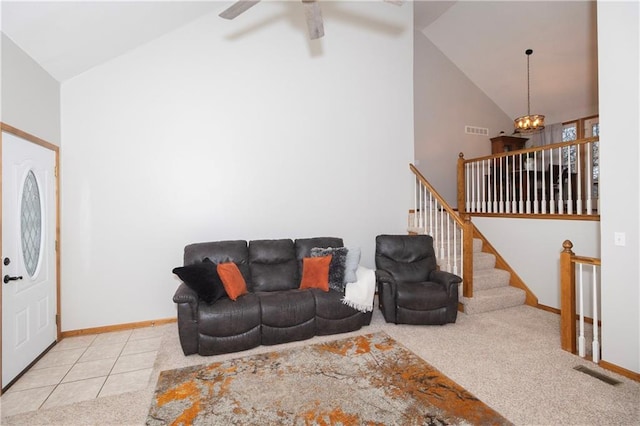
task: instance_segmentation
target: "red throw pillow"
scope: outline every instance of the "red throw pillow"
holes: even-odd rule
[[[217,265],[217,270],[226,292],[228,296],[231,300],[235,300],[242,295],[248,293],[246,283],[237,265],[231,261],[227,263],[222,263]]]
[[[302,278],[300,286],[301,289],[310,288],[317,288],[327,292],[329,291],[329,267],[333,256],[329,255],[327,256],[308,258],[303,258],[303,265]]]

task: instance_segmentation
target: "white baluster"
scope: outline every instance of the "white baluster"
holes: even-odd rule
[[[540,213],[539,212],[538,200],[538,196],[537,163],[537,152],[534,152],[534,168],[533,179],[534,191],[533,210],[534,214]]]
[[[509,160],[510,156],[505,156],[505,167],[504,180],[506,185],[505,192],[505,213],[511,213],[511,195],[510,184],[511,174],[509,171]]]
[[[443,212],[439,203],[437,203],[438,210],[438,214],[440,217],[440,259],[444,259],[444,243],[445,245],[444,238],[444,216]]]
[[[567,176],[567,214],[573,214],[573,196],[572,179],[571,156],[571,146],[566,147],[568,151],[567,160],[568,158],[567,171],[568,169]]]
[[[517,155],[513,155],[512,158],[512,164],[513,168],[511,172],[511,177],[512,183],[511,181],[512,191],[512,206],[511,213],[516,213],[518,212],[517,208],[516,185],[517,174],[515,170],[516,165],[516,161]]]
[[[485,185],[485,162],[483,159],[481,162],[482,170],[482,172],[480,176],[481,180],[479,183],[481,190],[482,205],[481,210],[484,214],[486,212],[487,202],[487,197]]]
[[[593,181],[592,183],[593,175],[593,161],[592,156],[593,142],[587,143],[586,154],[586,170],[587,168],[586,177],[586,187],[587,191],[586,198],[586,214],[592,214],[593,210],[592,202],[593,194]]]
[[[471,212],[471,203],[470,198],[471,194],[470,181],[472,177],[471,168],[471,167],[470,163],[465,163],[465,182],[466,188],[465,192],[466,200],[466,210],[467,212]]]
[[[550,174],[549,178],[550,180],[549,184],[551,189],[549,196],[550,196],[549,203],[549,213],[554,214],[556,210],[555,207],[555,186],[554,182],[555,182],[553,162],[553,149],[551,149],[550,154],[550,162],[549,166]],[[560,178],[558,175],[558,182]]]
[[[481,212],[481,208],[482,204],[480,186],[480,166],[479,162],[475,162],[476,172],[476,184],[477,188],[476,193],[476,212]]]
[[[559,163],[561,166],[559,169],[559,174],[558,178],[559,186],[558,184],[559,189],[558,200],[558,213],[563,215],[564,211],[564,186],[563,177],[564,173],[562,169],[562,158],[563,160],[562,151],[564,148],[560,147],[562,148],[558,148],[559,159]]]
[[[493,158],[493,168],[492,177],[491,175],[493,182],[493,207],[492,212],[495,212],[494,213],[498,211],[498,202],[496,176],[497,169],[496,166],[496,160],[497,159]]]
[[[507,157],[504,157],[500,159],[499,164],[499,173],[497,177],[499,181],[499,213],[503,213],[505,212],[504,205],[504,178],[503,180],[504,172],[503,167],[504,163],[504,159]]]
[[[576,155],[576,163],[577,181],[576,179],[577,185],[576,210],[576,214],[580,215],[582,212],[582,170],[580,157],[579,152],[581,146],[587,146],[585,145],[575,145]]]
[[[457,222],[454,222],[454,226],[453,231],[454,235],[453,242],[453,251],[454,255],[453,272],[454,274],[459,275],[458,266],[458,256],[457,245],[458,231],[458,227]]]
[[[519,159],[520,169],[518,174],[519,178],[519,194],[518,213],[521,213],[520,214],[524,213],[524,206],[523,187],[523,183],[522,176],[523,172],[522,167],[522,154],[517,154],[519,155]]]
[[[579,270],[579,336],[578,340],[579,346],[579,357],[585,357],[585,347],[584,324],[584,306],[583,283],[583,264],[578,264]]]
[[[434,212],[433,205],[434,199],[433,201],[433,196],[430,192],[429,197],[429,233],[433,238],[434,236],[434,231],[433,233],[434,227],[434,216],[433,218]]]
[[[447,213],[447,240],[446,238],[447,244],[447,271],[450,272],[452,271],[451,266],[451,243],[450,236],[451,218],[450,218]],[[443,214],[444,216],[444,211]]]
[[[417,176],[415,180],[413,183],[413,227],[416,228],[418,227],[418,179]]]
[[[598,310],[599,300],[598,283],[597,276],[596,265],[592,265],[593,281],[593,331],[592,354],[594,363],[599,363],[600,357],[600,347],[598,333]]]
[[[541,212],[546,215],[547,211],[547,188],[548,188],[545,170],[545,153],[548,150],[544,149],[546,150],[541,151],[541,164],[542,186],[542,199],[540,203],[541,205]]]

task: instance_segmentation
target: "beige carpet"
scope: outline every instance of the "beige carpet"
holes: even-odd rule
[[[640,384],[605,370],[560,349],[559,332],[559,316],[527,306],[520,306],[510,309],[474,315],[459,314],[457,323],[443,326],[411,326],[386,324],[377,307],[371,325],[357,332],[340,335],[318,337],[305,341],[276,346],[264,346],[240,353],[212,357],[184,356],[179,345],[176,324],[162,326],[165,330],[162,346],[155,363],[152,378],[145,390],[65,406],[25,413],[1,419],[2,425],[144,425],[151,405],[157,379],[161,371],[279,350],[381,331],[385,332],[512,422],[519,425],[640,425]],[[623,382],[615,387],[573,369],[576,365],[584,365]]]

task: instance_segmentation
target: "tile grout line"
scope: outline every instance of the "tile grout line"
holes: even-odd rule
[[[88,377],[83,379],[73,380],[65,383],[76,383],[97,378],[105,377],[105,379],[93,400],[99,398],[105,386],[108,379],[113,376],[132,372],[146,370],[148,367],[127,371],[120,373],[113,374],[114,369],[119,360],[124,356],[123,354],[127,345],[131,342],[138,340],[153,339],[162,336],[156,336],[142,337],[138,339],[132,339],[134,330],[132,330],[127,337],[122,347],[119,351],[114,362],[106,376]],[[37,411],[43,408],[47,401],[49,401],[53,393],[62,385],[64,380],[75,366],[82,363],[80,361],[90,348],[99,346],[101,345],[95,345],[97,337],[104,333],[97,333],[88,345],[83,347],[63,349],[58,351],[59,353],[67,350],[82,349],[82,352],[72,364],[67,364],[69,367],[65,374],[59,379],[57,383],[53,384],[53,387],[44,400],[38,406],[35,410],[28,411]],[[134,355],[151,352],[156,352],[156,359],[158,348],[151,350],[144,350],[129,355]],[[34,389],[43,388],[52,385],[44,385],[42,386],[37,386],[33,388],[25,389],[22,391],[30,391]],[[84,362],[96,361],[92,359]]]
[[[99,398],[99,396],[102,391],[111,374],[122,354],[132,335],[133,335],[133,331],[131,331],[120,351],[114,363],[111,367],[105,379],[97,393],[95,399]]]
[[[51,391],[35,411],[40,410],[49,399],[53,393],[58,387],[69,373],[74,366],[76,365],[78,360],[84,355],[95,339],[95,336],[91,343],[86,347],[82,353],[78,358],[71,366],[67,372],[60,379],[56,385],[55,383],[55,385]]]

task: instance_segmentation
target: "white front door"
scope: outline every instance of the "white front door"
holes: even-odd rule
[[[2,372],[2,388],[7,385],[54,342],[57,336],[56,265],[55,240],[56,230],[55,171],[55,152],[3,130],[2,135]]]

